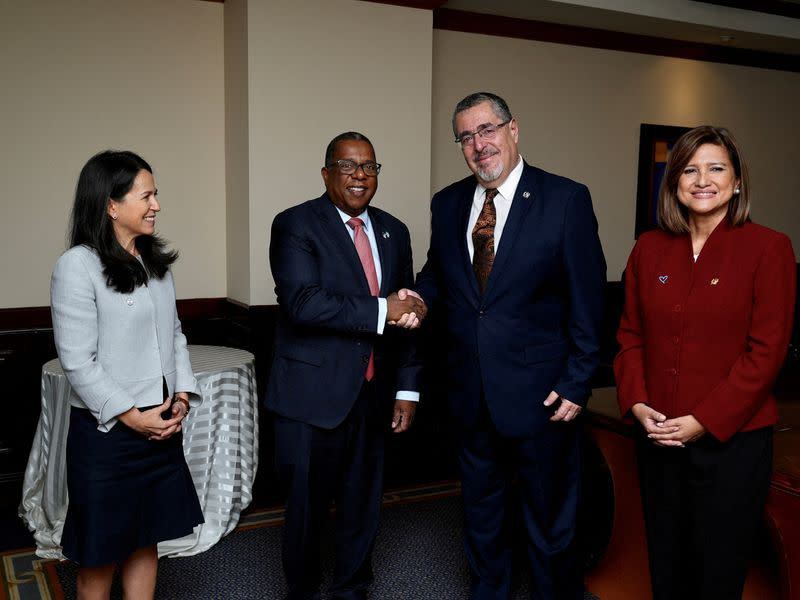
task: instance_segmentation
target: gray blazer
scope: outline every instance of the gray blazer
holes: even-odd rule
[[[166,380],[170,396],[177,391],[189,392],[192,405],[200,403],[199,387],[193,374],[186,343],[177,314],[173,279],[170,271],[160,280],[151,277],[147,285],[138,287],[128,294],[117,292],[107,285],[99,256],[89,247],[77,246],[65,252],[56,263],[51,281],[51,308],[55,342],[59,358],[72,390],[70,400],[72,406],[89,409],[98,421],[98,429],[106,433],[115,425],[117,416],[135,406],[142,407],[160,404],[163,400],[162,377]]]

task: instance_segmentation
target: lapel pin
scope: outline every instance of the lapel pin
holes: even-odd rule
[[[524,191],[522,195],[526,199],[530,197],[530,192],[526,191]]]
[[[388,231],[384,231],[382,235],[384,239],[389,239],[390,237],[390,235]]]
[[[713,286],[718,284],[719,280],[718,278],[714,278],[710,281],[710,285],[712,285]]]
[[[663,284],[667,284],[666,283],[668,279],[668,275],[661,275],[658,277],[659,281]]]

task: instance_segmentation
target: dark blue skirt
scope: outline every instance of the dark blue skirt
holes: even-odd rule
[[[204,521],[197,495],[182,451],[182,434],[177,434],[164,441],[151,441],[119,422],[107,433],[98,431],[96,421],[88,410],[72,407],[67,444],[67,483],[69,503],[62,536],[63,555],[83,566],[94,567],[123,561],[136,550],[162,541],[179,538],[190,534],[195,526]]]

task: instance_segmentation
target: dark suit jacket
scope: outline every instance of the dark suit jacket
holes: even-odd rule
[[[380,397],[390,400],[398,389],[416,391],[419,367],[416,363],[407,331],[387,326],[382,336],[377,336],[378,301],[370,293],[366,277],[354,245],[333,203],[326,194],[279,213],[273,221],[270,245],[270,264],[275,281],[280,313],[276,328],[274,357],[266,395],[266,406],[280,415],[324,428],[333,428],[342,422],[352,407],[363,385],[369,354],[374,349],[376,373],[374,380]],[[380,296],[384,297],[400,288],[413,285],[413,269],[409,232],[403,223],[380,209],[368,207],[369,215],[376,236],[382,272]]]
[[[453,414],[467,427],[476,422],[482,392],[498,432],[512,436],[528,435],[545,425],[553,412],[541,404],[552,390],[583,406],[590,393],[590,378],[596,368],[605,279],[605,264],[589,193],[585,186],[526,164],[511,206],[484,295],[480,296],[467,248],[466,227],[477,180],[471,176],[440,191],[432,198],[431,242],[426,264],[417,278],[417,289],[429,305],[444,309],[447,334],[447,368],[448,396]]]
[[[671,418],[692,414],[717,439],[725,441],[738,431],[750,430],[775,424],[777,417],[777,406],[771,390],[788,350],[793,316],[796,279],[795,257],[788,236],[752,223],[733,228],[725,218],[708,238],[697,261],[693,262],[690,235],[677,236],[658,230],[641,235],[632,252],[626,271],[626,302],[618,334],[621,349],[614,364],[621,412],[625,415],[635,403],[643,402]]]

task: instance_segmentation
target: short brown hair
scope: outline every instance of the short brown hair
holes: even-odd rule
[[[727,152],[736,177],[739,181],[739,193],[734,195],[728,205],[727,216],[732,226],[740,226],[749,220],[750,208],[749,181],[748,170],[738,144],[730,132],[725,128],[705,125],[696,127],[681,136],[673,146],[659,192],[658,211],[658,226],[663,230],[677,234],[689,232],[687,209],[679,201],[677,196],[678,184],[684,169],[699,148],[706,143],[723,147]]]

